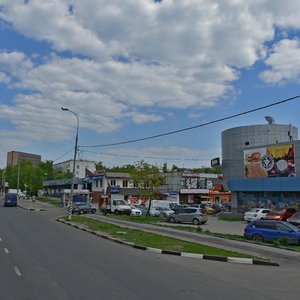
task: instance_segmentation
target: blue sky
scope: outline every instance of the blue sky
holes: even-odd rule
[[[76,117],[70,113],[61,111],[62,105],[79,114],[79,146],[94,146],[141,138],[200,124],[273,103],[299,94],[300,62],[299,18],[300,1],[256,0],[252,1],[236,0],[162,0],[119,1],[89,0],[83,1],[67,0],[37,1],[0,0],[0,167],[5,167],[7,151],[13,150],[41,154],[43,160],[63,161],[72,158],[75,137]],[[186,168],[208,166],[212,158],[221,156],[221,132],[232,127],[266,123],[264,116],[273,115],[277,124],[290,124],[300,128],[300,99],[219,123],[180,133],[146,141],[111,147],[80,147],[79,158],[100,161],[109,166],[130,164],[142,159],[150,163],[160,165],[165,163]]]

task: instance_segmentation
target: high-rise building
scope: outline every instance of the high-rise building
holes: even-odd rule
[[[21,152],[15,151],[11,151],[7,153],[7,166],[14,166],[19,164],[19,162],[24,161],[28,161],[32,163],[34,165],[38,165],[41,161],[41,155],[34,154]]]

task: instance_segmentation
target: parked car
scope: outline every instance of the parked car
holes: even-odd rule
[[[141,210],[142,214],[142,215],[146,215],[148,210],[148,208],[144,205],[135,205],[135,207]]]
[[[160,211],[159,211],[155,208],[150,208],[150,213],[149,211],[151,217],[152,216],[158,216],[156,217],[160,216]]]
[[[75,213],[81,214],[88,213],[96,213],[96,208],[87,203],[79,202],[81,203],[73,203],[72,213],[74,214]]]
[[[268,220],[285,221],[292,216],[297,212],[297,210],[293,208],[280,208],[280,209],[273,211],[272,212],[267,214],[264,218],[264,219]]]
[[[300,212],[298,212],[292,216],[286,220],[288,221],[288,222],[298,227],[300,227]]]
[[[136,206],[136,207],[141,210],[142,214],[143,215],[147,215],[148,211],[148,207],[144,205],[140,205]],[[154,208],[150,208],[150,213],[149,211],[150,216],[160,216],[160,212],[156,209]]]
[[[133,205],[130,205],[131,209],[131,215],[137,216],[141,216],[142,215],[142,211],[140,209]]]
[[[172,209],[174,212],[184,208],[190,207],[190,205],[184,204],[175,204],[177,205],[173,205]]]
[[[271,212],[271,210],[270,209],[262,208],[253,208],[249,211],[245,212],[244,216],[244,220],[248,222],[255,220],[263,219],[267,214]]]
[[[198,208],[189,207],[182,209],[175,212],[171,214],[167,217],[167,221],[171,223],[181,222],[184,223],[192,223],[195,225],[203,224],[207,222],[207,217],[205,213],[203,212],[201,208]]]
[[[159,211],[161,216],[166,217],[167,217],[171,214],[175,212],[174,211],[166,207],[156,207],[156,211],[157,210]]]
[[[206,214],[211,215],[212,215],[216,214],[216,210],[213,208],[209,206],[205,206],[204,212],[205,210]]]
[[[267,241],[265,242],[277,240],[283,237],[287,237],[290,243],[300,245],[300,229],[297,227],[289,223],[284,221],[264,220],[256,220],[249,223],[246,227],[244,231],[244,237],[255,241],[262,242]]]

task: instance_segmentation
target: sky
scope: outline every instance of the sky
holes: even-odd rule
[[[238,117],[174,134],[142,141],[110,146],[105,145],[145,138],[207,123],[299,95],[300,65],[300,1],[290,0],[160,0],[87,0],[83,1],[69,0],[0,0],[0,168],[6,167],[7,151],[20,151],[42,155],[42,161],[51,160],[55,163],[73,159],[77,120],[75,115],[69,111],[62,111],[60,107],[66,107],[77,115],[79,120],[79,158],[102,163],[107,166],[121,166],[142,160],[160,166],[165,163],[185,168],[197,168],[210,165],[210,160],[221,155],[221,132],[232,127],[261,124],[266,124],[265,116],[272,116],[277,124],[292,124],[300,129],[300,98]]]

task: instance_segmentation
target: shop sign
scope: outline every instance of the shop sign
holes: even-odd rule
[[[182,194],[208,194],[209,192],[209,190],[207,189],[181,189],[180,192]]]
[[[220,158],[218,157],[211,160],[211,167],[215,167],[220,165]]]

